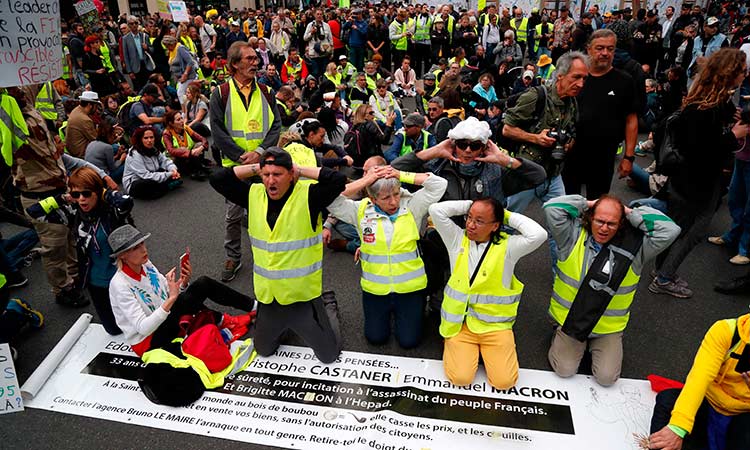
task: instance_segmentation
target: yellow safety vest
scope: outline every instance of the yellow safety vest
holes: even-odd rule
[[[459,62],[459,66],[462,67],[463,67],[467,64],[467,60],[468,59],[464,58]],[[456,57],[451,57],[449,60],[449,65],[455,62],[456,62]]]
[[[453,16],[449,14],[447,24],[445,25],[447,30],[448,30],[449,39],[449,43],[452,43],[453,37],[453,33],[455,24],[455,20]]]
[[[44,119],[57,120],[58,116],[57,112],[54,106],[53,96],[54,88],[51,81],[49,81],[42,84],[42,87],[37,95],[34,108],[38,110]]]
[[[15,99],[6,93],[3,92],[0,96],[0,141],[2,145],[1,150],[4,163],[9,167],[13,165],[13,155],[15,151],[27,142],[29,134],[27,125],[20,109]]]
[[[539,47],[540,37],[543,33],[542,32],[542,25],[541,23],[537,25],[536,25],[535,29],[536,31],[535,35],[534,48],[534,52],[537,52]],[[548,33],[553,33],[554,31],[554,25],[551,23],[547,23],[548,29]]]
[[[558,260],[557,265],[552,297],[550,302],[549,313],[558,324],[563,325],[585,275],[582,271],[586,249],[586,241],[588,233],[582,229],[578,240],[571,253],[566,260]],[[628,271],[620,286],[610,301],[606,310],[593,329],[591,336],[593,337],[620,332],[625,329],[629,319],[631,306],[640,277],[633,272],[631,267]]]
[[[332,82],[337,87],[342,84],[342,74],[337,72],[335,75],[333,75],[326,73],[324,74],[326,78]]]
[[[292,157],[294,163],[301,167],[317,167],[317,162],[314,151],[302,143],[297,142],[293,142],[284,147],[284,148]]]
[[[513,275],[510,287],[504,286],[502,281],[507,248],[507,237],[504,233],[502,240],[497,244],[488,243],[490,247],[478,270],[473,283],[469,283],[472,275],[469,271],[468,261],[470,241],[465,234],[463,238],[462,249],[457,258],[453,272],[444,291],[444,298],[441,311],[440,335],[447,339],[458,334],[464,321],[471,332],[481,334],[497,331],[511,329],[515,321],[518,307],[524,285]]]
[[[262,142],[271,127],[274,117],[273,112],[265,96],[260,90],[261,89],[257,84],[251,96],[248,108],[246,110],[240,93],[237,89],[233,80],[229,80],[229,96],[225,107],[224,122],[227,129],[234,142],[246,152],[255,151]],[[239,164],[224,156],[222,160],[222,167],[232,167]]]
[[[287,105],[283,102],[277,98],[276,99],[276,103],[280,109],[281,108],[288,116],[289,114],[290,116],[291,112]]]
[[[374,78],[365,72],[365,75],[367,83],[368,88],[375,92],[376,88],[376,81],[382,78],[382,77],[377,71]]]
[[[409,293],[424,289],[427,285],[427,279],[423,262],[417,250],[417,243],[419,239],[419,229],[411,212],[400,213],[393,225],[393,232],[389,247],[381,221],[390,220],[375,212],[370,200],[366,198],[360,202],[358,213],[358,231],[361,241],[361,255],[362,267],[361,286],[363,291],[376,295],[387,295],[392,292],[399,293]]]
[[[187,47],[187,48],[193,56],[197,56],[197,49],[194,42],[189,36],[184,36],[184,35],[180,37],[180,41],[183,45]]]
[[[389,113],[389,109],[393,108],[395,111],[395,103],[393,95],[388,91],[386,91],[386,96],[387,94],[389,101],[389,105],[387,106],[385,110],[380,108],[380,102],[376,95],[376,100],[375,105],[378,110],[383,116],[387,117]]]
[[[184,131],[186,139],[186,145],[188,149],[192,149],[194,144],[194,142],[190,135],[190,134],[187,130],[188,126],[185,126],[186,130]],[[180,146],[179,140],[178,140],[177,136],[174,135],[174,132],[172,132],[172,145],[176,148]]]
[[[394,42],[394,47],[398,50],[403,51],[407,50],[408,44],[408,40],[407,36],[403,36]],[[408,21],[404,21],[401,25],[401,34],[405,34],[407,31]]]
[[[255,358],[257,356],[252,339],[246,339],[242,344],[232,355],[232,361],[226,368],[219,372],[211,373],[202,360],[191,355],[183,353],[184,359],[177,356],[161,348],[149,350],[142,355],[142,359],[146,364],[155,363],[165,363],[177,368],[192,368],[199,376],[204,386],[208,389],[213,389],[223,386],[225,377],[233,373],[237,373],[246,369]],[[184,339],[176,338],[173,343],[182,343]]]
[[[104,67],[108,73],[113,73],[115,70],[112,64],[110,54],[110,50],[107,44],[103,42],[100,48],[100,58]]]
[[[555,72],[556,68],[553,63],[551,63],[545,67],[540,67],[539,70],[539,74],[542,78],[544,80],[549,80],[554,72]]]
[[[414,39],[416,41],[421,41],[430,40],[430,31],[432,27],[433,21],[432,17],[428,16],[426,20],[422,26],[418,20],[416,21]]]
[[[511,19],[510,22],[511,28],[513,28],[516,33],[516,42],[526,42],[527,38],[528,26],[528,18],[522,18],[520,27],[517,27],[515,18]]]
[[[67,45],[63,44],[62,46],[63,50],[61,59],[62,59],[63,74],[62,78],[66,80],[71,79],[72,77],[71,70],[66,57],[67,56],[65,50],[69,48],[68,47]],[[69,49],[68,51],[68,56],[69,54]]]
[[[294,189],[282,209],[272,230],[267,223],[268,197],[263,184],[252,184],[249,194],[249,204],[253,211],[248,217],[248,230],[252,247],[254,265],[253,270],[253,283],[255,295],[259,302],[269,304],[275,300],[282,305],[309,301],[318,297],[322,294],[322,260],[323,256],[322,233],[322,221],[320,214],[316,219],[316,225],[312,229],[308,201],[310,184],[297,182],[290,189]]]
[[[283,63],[286,67],[287,71],[287,75],[295,80],[299,80],[298,74],[301,72],[302,68],[302,63],[301,60],[298,64],[294,65],[290,64],[287,62]]]
[[[407,137],[404,130],[400,130],[397,134],[403,136],[402,145],[399,156],[402,156],[408,153],[412,153],[413,149],[411,145],[407,143]],[[428,147],[428,141],[430,134],[427,130],[421,130],[423,141],[423,146],[422,150],[426,150]]]

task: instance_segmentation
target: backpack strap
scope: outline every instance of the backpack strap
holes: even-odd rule
[[[535,105],[534,116],[534,121],[538,121],[542,116],[546,107],[546,103],[547,95],[546,88],[544,85],[534,86],[537,94],[537,97]]]
[[[219,92],[223,111],[224,109],[225,111],[230,91],[229,81],[226,81],[220,85],[219,86]]]
[[[725,357],[725,361],[730,358],[739,359],[742,354],[735,353],[741,343],[741,339],[739,334],[738,319],[729,319],[728,322],[730,322],[730,326],[734,328],[733,336],[731,342],[730,347]]]

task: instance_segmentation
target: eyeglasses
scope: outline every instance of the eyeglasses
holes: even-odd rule
[[[602,227],[607,226],[607,228],[615,228],[619,227],[619,222],[609,222],[599,219],[594,218],[591,222],[599,227]]]
[[[93,192],[89,190],[84,190],[82,191],[72,191],[71,190],[70,195],[73,199],[77,199],[82,196],[85,198],[89,198],[92,196]]]
[[[428,108],[428,111],[432,112],[433,111],[437,111],[440,109],[438,108]]]
[[[476,219],[470,216],[465,216],[465,220],[467,224],[470,222],[474,223],[477,227],[482,227],[486,225],[490,225],[496,223],[496,221],[489,221],[491,222],[484,221],[480,219]]]
[[[485,144],[480,141],[471,141],[462,139],[454,141],[457,148],[460,149],[465,149],[469,148],[473,151],[478,151],[483,148]]]

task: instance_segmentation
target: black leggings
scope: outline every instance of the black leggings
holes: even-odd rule
[[[166,319],[153,334],[150,346],[151,349],[158,348],[170,343],[180,332],[179,324],[180,318],[184,315],[193,315],[202,310],[210,309],[204,305],[204,300],[209,299],[218,304],[235,308],[249,312],[254,308],[255,300],[207,276],[201,276],[196,280],[183,292],[179,296]],[[223,313],[215,312],[217,324],[220,320]]]
[[[150,200],[159,198],[165,195],[169,190],[169,180],[159,183],[152,180],[134,180],[131,185],[128,194],[135,198]]]
[[[108,288],[95,286],[89,284],[87,288],[99,318],[106,331],[111,335],[118,335],[123,333],[117,325],[113,313],[110,300]]]

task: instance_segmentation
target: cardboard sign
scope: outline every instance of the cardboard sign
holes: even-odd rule
[[[185,2],[183,1],[169,1],[169,9],[172,15],[172,20],[177,23],[185,22],[189,22],[190,20]]]
[[[78,15],[83,16],[92,11],[96,11],[95,5],[92,0],[84,0],[74,5],[74,6]]]
[[[517,386],[503,391],[491,387],[481,367],[470,386],[455,387],[445,377],[441,361],[351,352],[343,352],[333,364],[321,364],[308,347],[281,346],[273,357],[257,357],[246,371],[227,378],[224,387],[207,393],[189,407],[175,408],[152,404],[144,397],[136,380],[143,363],[121,339],[107,335],[101,326],[91,324],[35,398],[26,406],[71,414],[290,449],[322,450],[331,448],[412,450],[469,449],[580,450],[595,442],[606,443],[607,450],[638,450],[635,436],[647,436],[655,397],[647,381],[620,379],[613,387],[603,388],[584,375],[563,379],[548,371],[520,369]]]
[[[30,2],[0,2],[0,67],[0,87],[18,86],[41,83],[59,78],[62,74],[62,52],[60,32],[59,0],[35,0]]]
[[[24,406],[9,345],[5,343],[0,345],[0,414],[5,414],[17,412],[24,410]]]
[[[159,15],[162,19],[170,20],[171,22],[172,18],[172,15],[169,9],[169,4],[167,0],[156,0],[157,8]]]

